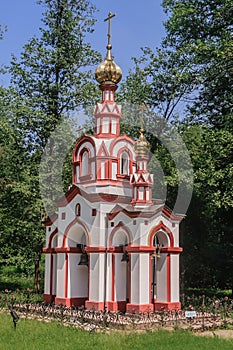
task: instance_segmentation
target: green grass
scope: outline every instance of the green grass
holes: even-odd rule
[[[186,331],[176,331],[171,332],[165,331],[159,331],[144,333],[138,333],[134,332],[128,333],[120,332],[100,333],[91,333],[83,331],[70,327],[66,327],[54,322],[48,323],[40,322],[35,320],[21,319],[20,320],[15,331],[10,315],[4,313],[0,313],[0,350],[25,350],[29,349],[32,350],[46,349],[57,350],[76,349],[83,350],[88,349],[122,350],[120,349],[135,350],[139,349],[174,350],[180,349],[197,350],[233,350],[233,340],[224,340],[216,338],[199,337]]]

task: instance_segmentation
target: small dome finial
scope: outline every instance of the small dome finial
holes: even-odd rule
[[[106,59],[111,60],[112,60],[111,51],[112,47],[111,42],[111,19],[117,15],[115,14],[111,14],[113,13],[109,12],[108,16],[105,20],[104,18],[104,22],[108,21],[108,35],[107,33],[108,39],[108,43],[106,49],[107,47],[107,54]]]
[[[95,79],[101,84],[106,84],[112,83],[116,84],[121,80],[122,76],[122,72],[120,68],[113,60],[111,53],[112,46],[111,43],[111,19],[117,15],[115,14],[111,14],[113,13],[109,12],[108,17],[103,21],[108,21],[108,32],[107,37],[108,35],[107,54],[105,60],[98,66],[95,72]]]
[[[139,138],[138,139],[135,143],[134,148],[137,156],[144,157],[146,156],[147,157],[151,147],[149,142],[146,139],[144,135],[144,131],[142,127],[139,132],[140,132]]]

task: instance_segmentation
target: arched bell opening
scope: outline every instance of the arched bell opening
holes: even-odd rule
[[[128,235],[125,231],[121,229],[115,233],[113,237],[112,243],[112,247],[114,247],[114,252],[112,255],[112,300],[116,302],[117,306],[117,310],[126,311],[126,305],[129,301],[130,289],[130,267],[129,269],[130,262],[129,255],[127,252],[126,247],[130,244]]]
[[[67,295],[71,300],[70,304],[77,306],[84,306],[89,294],[88,289],[88,267],[89,263],[87,254],[85,248],[88,244],[87,234],[82,226],[78,224],[72,226],[67,235],[66,240],[67,247],[71,248],[68,257],[68,282]]]
[[[45,256],[45,263],[46,267],[44,277],[45,284],[44,285],[44,295],[43,297],[44,301],[48,302],[49,303],[53,303],[55,300],[57,288],[57,255],[55,251],[56,246],[57,248],[58,242],[58,238],[57,229],[50,235],[48,245],[48,250]]]
[[[154,247],[154,251],[151,255],[150,263],[151,265],[151,299],[152,305],[159,301],[160,302],[167,302],[168,297],[167,292],[167,253],[163,253],[163,248],[167,248],[170,244],[169,237],[166,232],[160,231],[157,231],[152,238],[152,246]]]

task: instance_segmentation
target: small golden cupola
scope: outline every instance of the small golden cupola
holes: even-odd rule
[[[122,77],[122,71],[120,67],[114,62],[111,53],[112,46],[111,43],[111,30],[110,32],[111,19],[116,16],[110,12],[108,16],[109,17],[104,20],[109,22],[108,23],[108,37],[107,54],[105,60],[98,66],[95,72],[95,78],[100,85],[115,84],[119,83],[121,81]]]
[[[137,206],[147,206],[152,204],[152,196],[153,178],[153,174],[150,174],[148,170],[148,165],[150,146],[149,142],[146,139],[144,135],[144,131],[141,127],[140,131],[140,135],[137,141],[135,142],[134,147],[136,158],[136,170],[132,175],[131,173],[130,182],[133,188],[132,193],[132,197],[131,204]]]
[[[137,157],[148,157],[149,152],[151,147],[149,142],[146,139],[144,135],[144,131],[141,127],[140,131],[140,135],[138,139],[135,143],[134,147],[136,154]]]

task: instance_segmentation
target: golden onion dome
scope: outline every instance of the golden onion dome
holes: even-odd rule
[[[143,133],[145,131],[142,129],[140,129],[140,135],[138,139],[135,143],[134,148],[137,156],[148,156],[148,154],[150,150],[151,147],[149,143],[146,139]]]
[[[97,68],[95,72],[95,78],[99,84],[105,84],[112,83],[116,84],[119,83],[122,77],[122,71],[120,67],[114,62],[112,57],[111,54],[111,49],[112,47],[109,43],[107,46],[107,55],[105,59]]]

